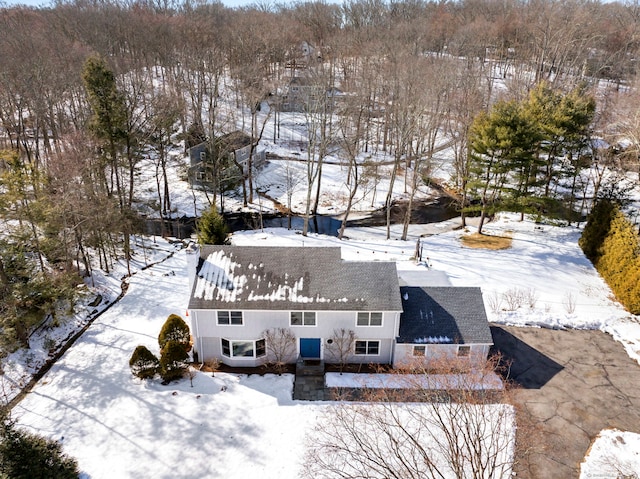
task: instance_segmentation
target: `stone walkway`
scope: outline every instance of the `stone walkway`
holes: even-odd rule
[[[319,361],[311,364],[303,361],[299,361],[296,366],[296,373],[294,385],[293,400],[321,401],[325,400],[325,390],[324,367],[324,363]]]
[[[518,407],[518,419],[523,427],[518,428],[518,450],[515,471],[519,479],[537,479],[578,478],[580,464],[597,434],[603,429],[613,428],[640,433],[640,366],[627,355],[622,345],[603,332],[579,330],[560,331],[547,329],[494,326],[492,331],[496,347],[506,358],[511,360],[510,377],[521,387],[515,390],[515,402]]]

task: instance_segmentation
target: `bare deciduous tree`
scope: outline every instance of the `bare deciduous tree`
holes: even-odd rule
[[[273,364],[278,371],[282,371],[286,364],[294,360],[296,355],[296,338],[289,328],[272,328],[264,331],[262,335],[266,343],[266,358],[269,363]]]
[[[287,199],[287,209],[288,229],[291,229],[292,209],[292,200],[293,194],[297,191],[304,179],[302,175],[296,169],[291,167],[290,161],[286,160],[284,167],[284,174],[285,188]]]
[[[333,140],[333,127],[334,111],[333,98],[331,93],[334,83],[334,64],[327,67],[317,67],[308,80],[309,84],[308,91],[304,99],[304,106],[308,140],[306,164],[306,183],[307,183],[304,220],[302,234],[306,237],[309,227],[309,220],[311,216],[316,214],[321,192],[322,170],[325,158],[328,156],[330,147]]]
[[[304,467],[305,477],[320,479],[427,478],[446,478],[475,479],[486,478],[505,479],[511,477],[515,437],[514,431],[515,411],[508,403],[508,393],[493,370],[500,358],[494,358],[483,367],[459,373],[462,368],[458,361],[446,359],[435,362],[413,364],[410,369],[414,374],[395,373],[392,377],[395,384],[402,383],[405,389],[364,388],[361,396],[372,404],[339,402],[328,408],[309,437],[309,448]]]
[[[340,373],[342,374],[344,368],[352,356],[354,342],[356,338],[354,330],[348,330],[344,328],[334,329],[334,330],[331,336],[328,340],[327,352],[329,359],[340,364]]]

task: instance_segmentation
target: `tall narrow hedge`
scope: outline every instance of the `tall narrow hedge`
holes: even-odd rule
[[[607,200],[601,200],[596,206],[591,214],[579,243],[586,255],[591,260],[598,271],[605,280],[615,295],[618,301],[632,314],[640,314],[640,242],[636,229],[615,204]]]
[[[183,377],[189,366],[189,357],[183,344],[175,341],[168,341],[162,350],[160,360],[160,375],[164,382],[169,382]]]
[[[616,204],[607,199],[601,199],[596,203],[589,216],[581,237],[579,240],[579,244],[587,257],[596,265],[601,254],[601,247],[610,230],[610,224],[618,208]]]

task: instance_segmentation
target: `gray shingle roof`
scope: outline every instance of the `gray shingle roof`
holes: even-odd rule
[[[463,344],[478,343],[491,345],[493,341],[485,310],[481,289],[476,287],[411,287],[407,286],[400,289],[404,311],[401,316],[398,343],[445,342]]]
[[[353,262],[341,260],[340,247],[264,247],[242,246],[202,246],[200,253],[200,259],[189,303],[189,309],[215,309],[230,308],[248,310],[284,310],[401,311],[402,307],[395,262]]]

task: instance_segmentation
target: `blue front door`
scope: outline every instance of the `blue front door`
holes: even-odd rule
[[[321,344],[320,342],[320,338],[300,338],[300,354],[302,358],[307,358],[320,359],[320,348]]]

